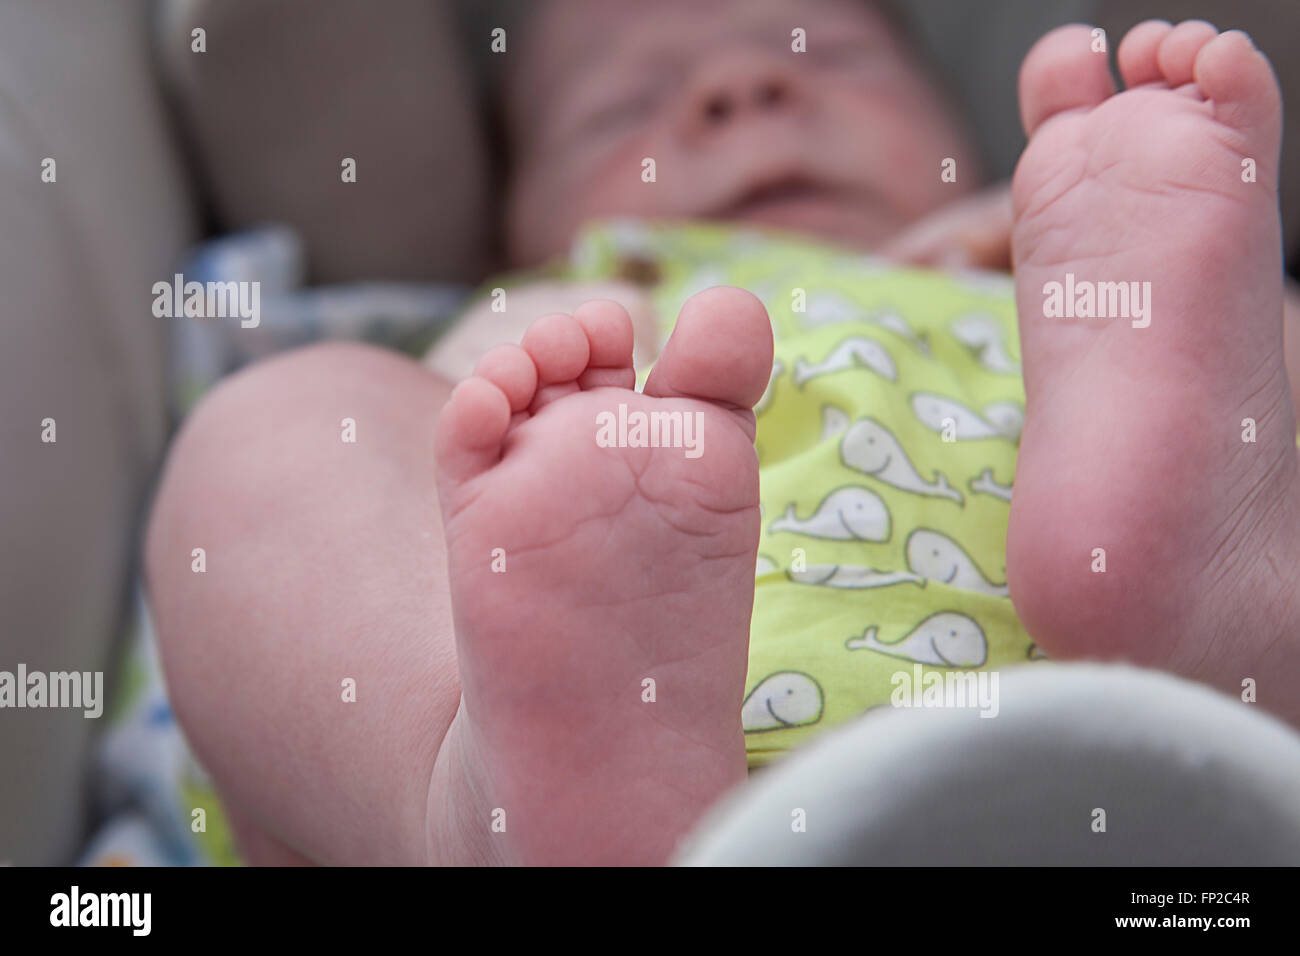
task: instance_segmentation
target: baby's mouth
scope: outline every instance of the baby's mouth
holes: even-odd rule
[[[777,211],[827,202],[830,197],[830,190],[806,177],[790,176],[762,184],[747,190],[737,199],[730,202],[715,213],[715,218],[726,220],[740,220],[758,218]]]

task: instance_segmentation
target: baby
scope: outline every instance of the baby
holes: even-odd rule
[[[1011,189],[1019,360],[996,283],[983,289],[985,338],[919,330],[908,312],[912,294],[959,302],[956,279],[909,269],[885,294],[904,315],[799,314],[791,281],[756,295],[721,285],[687,298],[639,391],[633,334],[655,340],[654,318],[606,299],[535,318],[518,344],[493,347],[455,387],[419,364],[365,346],[325,346],[266,361],[224,383],[192,416],[175,444],[152,516],[146,551],[152,603],[175,711],[221,792],[247,858],[254,863],[663,863],[712,801],[741,782],[771,734],[812,733],[834,721],[783,712],[782,694],[830,713],[834,674],[874,660],[873,683],[834,719],[888,702],[888,672],[915,665],[979,668],[1026,660],[1031,642],[1052,658],[1129,659],[1237,692],[1253,677],[1263,705],[1300,725],[1300,501],[1295,417],[1283,349],[1283,294],[1277,196],[1281,103],[1270,65],[1243,33],[1150,21],[1133,28],[1117,51],[1126,91],[1117,93],[1091,28],[1068,25],[1040,39],[1021,67],[1020,110],[1029,140]],[[618,3],[550,0],[522,44],[512,37],[506,112],[514,161],[508,201],[508,246],[515,265],[533,265],[568,249],[584,222],[609,216],[741,223],[726,248],[759,248],[770,226],[834,243],[777,245],[792,275],[827,265],[842,275],[888,274],[867,251],[927,244],[904,230],[977,182],[972,148],[890,18],[859,0]],[[692,422],[694,450],[635,441],[626,424]],[[529,293],[508,288],[506,313],[478,312],[503,338]],[[757,662],[779,633],[793,634],[781,673]],[[795,551],[820,547],[826,560],[804,565]],[[206,549],[206,573],[191,573],[194,547]],[[821,337],[800,354],[798,325]]]

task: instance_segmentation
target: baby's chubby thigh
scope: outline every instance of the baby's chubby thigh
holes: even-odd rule
[[[322,345],[258,363],[225,381],[190,416],[172,448],[151,517],[145,548],[149,594],[173,706],[193,747],[237,817],[315,863],[423,863],[425,811],[431,766],[459,699],[438,498],[434,487],[433,426],[451,387],[417,362],[364,345]]]

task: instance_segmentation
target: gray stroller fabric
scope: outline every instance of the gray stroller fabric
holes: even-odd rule
[[[678,853],[679,865],[1300,865],[1300,736],[1258,707],[1170,675],[1121,666],[1039,663],[1002,672],[997,687],[997,714],[986,719],[977,708],[880,708],[758,774],[712,809]]]

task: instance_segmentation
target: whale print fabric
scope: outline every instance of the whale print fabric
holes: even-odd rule
[[[760,296],[772,317],[776,359],[769,387],[756,409],[762,519],[747,686],[741,714],[753,768],[828,728],[890,701],[899,671],[995,669],[1042,659],[1014,613],[1005,579],[1005,538],[1025,403],[1011,278],[900,268],[862,253],[792,235],[726,226],[624,221],[595,225],[580,237],[571,256],[576,279],[634,274],[655,277],[651,292],[665,339],[682,304],[690,294],[716,284],[738,285]]]

